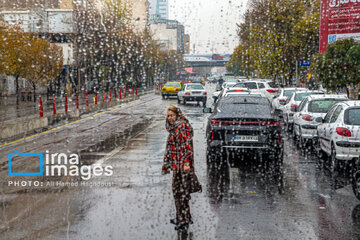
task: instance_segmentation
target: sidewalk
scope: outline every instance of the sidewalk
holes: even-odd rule
[[[121,101],[118,94],[116,99],[113,91],[110,102],[109,93],[105,95],[105,101],[103,101],[103,94],[97,94],[97,104],[94,104],[95,94],[88,94],[88,106],[86,106],[86,97],[84,93],[79,96],[79,109],[76,108],[76,95],[68,98],[68,112],[65,112],[65,97],[60,97],[56,98],[56,114],[53,114],[53,101],[49,100],[43,99],[43,117],[40,118],[39,103],[33,104],[35,103],[25,103],[20,105],[16,105],[16,98],[10,98],[6,99],[6,105],[0,105],[0,142],[9,141],[21,136],[22,137],[42,130],[62,120],[74,120],[79,119],[81,115],[112,107],[120,104],[138,99],[140,96],[154,91],[151,87],[151,89],[140,89],[137,96],[133,96],[132,93],[125,98],[123,94]]]
[[[34,115],[39,115],[39,101],[40,95],[37,95],[36,102],[30,101],[23,101],[19,100],[19,105],[16,104],[16,96],[4,97],[0,97],[0,123],[4,121],[13,120]],[[46,95],[41,95],[42,99],[44,115],[47,112],[53,112],[53,97],[50,95],[48,100]],[[56,112],[64,112],[65,108],[65,96],[55,96],[56,104]],[[74,95],[68,96],[68,110],[73,111],[76,107],[76,94],[72,94]],[[105,102],[109,102],[109,91],[105,92],[101,92],[97,93],[97,104],[101,103],[103,100],[103,93],[105,93]],[[86,106],[86,93],[79,93],[79,108]],[[88,93],[88,102],[89,106],[94,105],[95,93]],[[138,95],[141,95],[144,91],[148,92],[149,89],[152,90],[151,86],[150,88],[146,89],[137,89]],[[115,99],[115,94],[112,89],[111,96],[111,100],[114,101]],[[127,92],[126,98],[133,96],[131,88],[129,97],[129,92]],[[125,99],[124,91],[122,88],[121,95],[121,99]],[[119,92],[117,91],[116,95],[116,99],[119,99]]]

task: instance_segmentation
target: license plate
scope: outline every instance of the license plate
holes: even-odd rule
[[[254,136],[242,135],[238,135],[234,137],[234,141],[250,142],[258,142],[258,136]]]
[[[200,92],[192,92],[193,95],[200,95],[202,93]]]

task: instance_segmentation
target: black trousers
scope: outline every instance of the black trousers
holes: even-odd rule
[[[178,222],[188,222],[192,220],[191,217],[189,202],[191,198],[189,190],[189,184],[187,180],[187,174],[183,172],[179,172],[175,171],[174,170],[173,175],[172,189],[175,202],[176,212],[176,218]]]

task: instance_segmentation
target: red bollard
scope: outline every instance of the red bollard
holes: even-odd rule
[[[137,94],[137,89],[135,85],[135,94],[137,97],[138,92]]]
[[[86,91],[86,107],[88,107],[88,93]]]
[[[103,104],[105,101],[105,92],[103,92]]]
[[[65,95],[65,112],[69,111],[68,110],[68,98],[66,93]]]
[[[119,99],[121,100],[122,99],[121,92],[121,88],[119,86]]]
[[[42,99],[40,96],[39,100],[40,102],[39,109],[40,113],[40,117],[43,117],[43,106]]]
[[[132,94],[134,97],[135,94],[134,89],[134,85],[132,88]]]
[[[128,96],[132,95],[131,94],[130,87],[128,87]]]
[[[115,97],[114,95],[115,99],[117,99],[117,92],[115,87],[114,89],[114,93]]]
[[[78,110],[79,108],[79,102],[78,93],[76,93],[76,106]]]
[[[112,99],[111,93],[111,89],[109,89],[109,99],[110,103]]]
[[[124,87],[124,98],[126,98],[126,87]]]
[[[95,90],[95,104],[97,104],[97,92]]]
[[[53,95],[53,114],[56,115],[56,104],[55,95]]]

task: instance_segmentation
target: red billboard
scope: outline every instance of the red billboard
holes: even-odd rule
[[[360,0],[322,0],[321,5],[321,12],[320,35],[320,52],[326,52],[326,48],[328,43],[347,38],[353,38],[357,41],[360,41]]]

